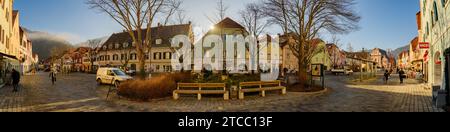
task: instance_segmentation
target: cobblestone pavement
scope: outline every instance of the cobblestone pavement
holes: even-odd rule
[[[352,83],[350,86],[343,77],[337,76],[330,76],[326,78],[326,86],[331,88],[327,92],[319,94],[307,94],[291,92],[284,96],[277,95],[277,93],[270,94],[265,98],[254,96],[250,96],[243,101],[239,100],[224,101],[219,97],[207,97],[198,102],[195,97],[183,97],[179,100],[175,101],[170,98],[166,98],[155,100],[148,102],[138,102],[121,99],[114,97],[107,101],[106,96],[108,86],[102,86],[98,87],[95,82],[95,75],[77,73],[59,76],[58,81],[53,87],[46,73],[39,73],[36,75],[28,76],[24,76],[21,85],[21,90],[17,93],[12,93],[12,88],[8,86],[0,89],[0,112],[44,111],[67,112],[120,112],[124,111],[137,112],[141,111],[160,112],[212,112],[216,111],[247,112],[439,112],[442,110],[431,107],[431,90],[423,88],[421,84],[413,80],[407,80],[407,84],[401,85],[396,82],[395,78],[385,86],[381,80],[375,80],[359,83]]]

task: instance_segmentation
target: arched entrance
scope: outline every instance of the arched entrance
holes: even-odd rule
[[[434,80],[433,85],[441,85],[442,83],[442,63],[441,54],[440,52],[436,52],[434,56],[434,61],[433,59],[434,67]]]

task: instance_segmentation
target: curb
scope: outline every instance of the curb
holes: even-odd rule
[[[325,89],[320,91],[314,92],[296,92],[294,93],[299,93],[303,95],[313,95],[327,93],[329,90],[329,88],[323,88]]]

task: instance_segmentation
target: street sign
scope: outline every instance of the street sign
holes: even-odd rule
[[[422,49],[429,49],[430,48],[430,44],[427,42],[420,42],[419,44],[419,48]]]

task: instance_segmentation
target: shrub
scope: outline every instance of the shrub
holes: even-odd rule
[[[150,99],[162,98],[171,96],[174,89],[175,90],[177,86],[178,81],[179,82],[183,82],[191,80],[190,79],[190,74],[180,73],[176,73],[178,74],[164,74],[157,77],[154,77],[148,80],[134,80],[122,83],[119,87],[118,92],[119,95],[133,100],[147,101]]]

